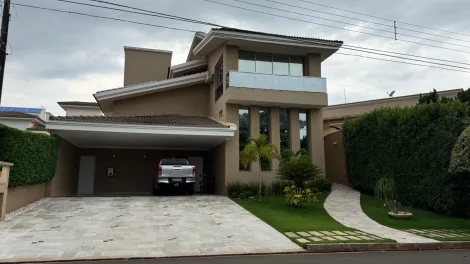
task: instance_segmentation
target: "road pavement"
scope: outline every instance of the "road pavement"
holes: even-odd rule
[[[463,263],[467,264],[470,263],[470,250],[443,250],[439,251],[417,251],[395,252],[376,252],[354,253],[334,253],[322,254],[306,253],[302,254],[266,255],[247,255],[211,257],[171,258],[166,259],[124,260],[89,261],[83,262],[73,262],[73,264],[170,264],[265,264],[322,264],[326,263],[331,264],[405,264],[440,264],[447,263],[458,264]]]

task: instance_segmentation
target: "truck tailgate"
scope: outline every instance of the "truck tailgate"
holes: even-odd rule
[[[193,177],[192,173],[193,171],[193,166],[189,165],[163,165],[162,168],[162,175],[159,177],[172,178],[182,178]]]

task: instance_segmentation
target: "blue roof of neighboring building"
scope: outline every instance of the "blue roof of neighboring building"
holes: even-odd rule
[[[44,110],[41,108],[32,108],[16,107],[0,106],[0,112],[14,112],[32,114],[39,114]]]

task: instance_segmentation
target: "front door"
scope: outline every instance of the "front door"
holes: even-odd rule
[[[94,192],[94,185],[95,169],[96,157],[92,156],[81,156],[80,159],[79,173],[77,194],[80,195],[92,195]]]
[[[196,192],[200,192],[200,183],[203,179],[203,157],[189,157],[188,160],[191,166],[192,165],[196,166],[196,179],[195,190]]]

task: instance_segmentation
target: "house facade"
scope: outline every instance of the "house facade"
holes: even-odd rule
[[[155,170],[160,159],[171,157],[187,158],[197,169],[198,183],[195,191],[225,194],[227,184],[231,182],[256,180],[258,169],[266,182],[277,179],[277,162],[254,163],[247,169],[240,168],[239,155],[247,137],[255,137],[264,132],[270,141],[280,149],[288,148],[296,152],[302,146],[308,150],[313,162],[325,172],[322,108],[328,105],[326,79],[321,77],[321,63],[339,49],[343,42],[260,33],[229,28],[217,28],[205,33],[199,32],[195,34],[185,64],[171,65],[172,51],[125,47],[124,86],[101,91],[94,94],[97,103],[61,102],[61,106],[66,110],[66,116],[50,118],[46,125],[47,130],[61,138],[60,154],[56,174],[48,188],[51,196],[117,194],[151,194]],[[306,139],[301,143],[301,128],[305,131]]]

